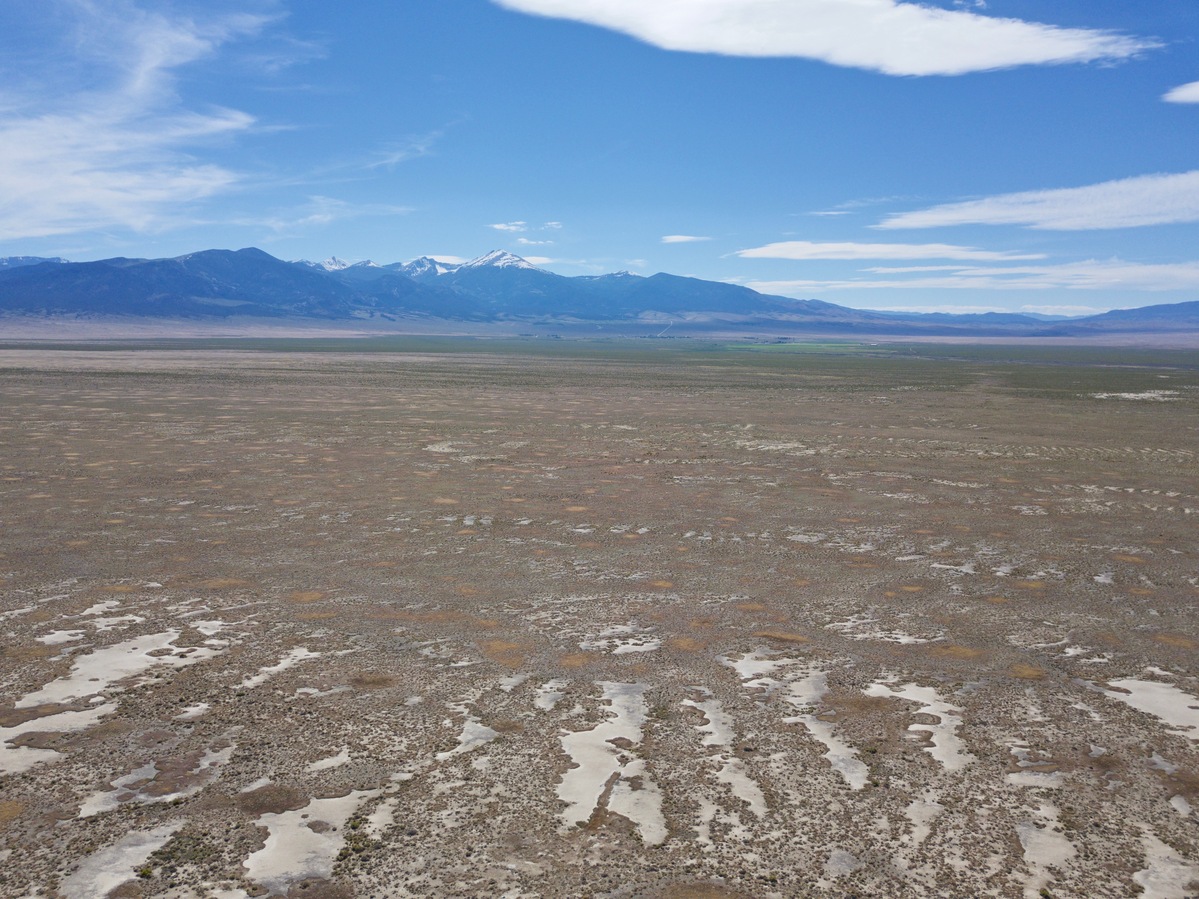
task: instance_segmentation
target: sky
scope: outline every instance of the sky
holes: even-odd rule
[[[743,284],[764,292],[862,308],[931,311],[1008,310],[1067,315],[1199,299],[1199,3],[1190,0],[434,0],[74,0],[0,3],[0,256],[165,257],[206,249],[256,246],[282,259],[405,261],[424,255],[460,261],[503,248],[561,275],[660,271]]]

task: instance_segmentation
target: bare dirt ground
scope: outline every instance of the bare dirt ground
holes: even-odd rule
[[[1175,356],[1171,365],[1066,364],[806,352],[776,355],[714,351],[309,353],[181,350],[0,350],[0,896],[92,897],[689,896],[1193,896],[1199,893],[1199,466],[1199,358]]]

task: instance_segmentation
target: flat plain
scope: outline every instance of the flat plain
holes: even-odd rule
[[[1190,352],[1058,348],[375,339],[364,341],[204,341],[0,348],[0,896],[16,897],[809,896],[1181,897],[1199,895],[1199,355]]]

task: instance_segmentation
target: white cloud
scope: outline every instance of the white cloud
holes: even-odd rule
[[[1175,87],[1166,93],[1162,99],[1168,102],[1184,104],[1195,103],[1199,103],[1199,81],[1195,81]]]
[[[1067,28],[894,0],[605,0],[493,0],[500,5],[519,12],[578,21],[619,31],[663,49],[753,57],[800,57],[895,75],[951,75],[1031,64],[1052,64],[1124,59],[1159,45],[1155,42],[1095,29]]]
[[[786,241],[749,249],[737,251],[736,255],[745,258],[763,258],[797,260],[859,260],[868,259],[891,260],[945,259],[980,261],[1029,260],[1046,258],[1043,254],[1022,254],[981,250],[971,247],[942,244],[916,244]]]
[[[1021,192],[935,206],[927,209],[890,216],[874,227],[884,229],[910,229],[972,224],[1015,224],[1043,230],[1097,230],[1199,221],[1199,169],[1185,173],[1145,175],[1080,187]]]
[[[436,130],[426,134],[415,136],[390,146],[377,153],[376,157],[365,165],[368,169],[383,168],[389,168],[409,160],[431,155],[435,145],[445,134],[444,130]]]
[[[541,246],[554,244],[554,241],[550,240],[533,240],[522,237],[516,240],[516,243],[522,246]]]
[[[552,264],[559,261],[550,257],[534,256],[525,256],[524,259],[531,264],[539,266],[543,265]]]
[[[1021,291],[1044,290],[1096,290],[1179,291],[1199,289],[1199,261],[1164,264],[1147,264],[1111,259],[1037,266],[985,267],[962,267],[941,275],[909,278],[765,281],[749,282],[747,286],[764,293],[790,295],[809,295],[815,291],[882,289],[955,289]],[[931,275],[927,267],[913,267],[910,272]],[[894,269],[892,273],[901,274],[903,269]]]
[[[446,254],[425,254],[429,258],[448,265],[462,265],[471,260],[465,257]]]
[[[488,226],[493,229],[505,232],[523,232],[528,230],[527,222],[520,221],[492,224]]]
[[[563,228],[563,223],[555,221],[550,221],[552,222],[547,222],[542,225],[542,228],[546,230],[558,230]]]
[[[43,48],[35,65],[45,70],[0,71],[0,126],[0,239],[39,237],[117,227],[144,231],[167,226],[191,203],[229,190],[240,183],[241,175],[220,165],[198,162],[189,152],[210,142],[246,132],[254,125],[254,117],[233,109],[211,108],[201,112],[184,109],[174,91],[174,69],[214,55],[228,42],[255,35],[271,21],[270,17],[241,14],[176,20],[163,13],[141,10],[129,3],[96,4],[82,0],[61,7],[73,16],[74,30],[63,34],[66,51]]]
[[[674,244],[709,241],[713,238],[705,236],[685,235],[666,235],[661,238],[662,244]]]

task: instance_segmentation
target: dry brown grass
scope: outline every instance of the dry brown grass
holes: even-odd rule
[[[1158,643],[1169,647],[1191,650],[1199,649],[1199,641],[1180,634],[1162,633],[1154,636],[1153,640]]]
[[[24,804],[16,800],[0,800],[0,828],[5,828],[10,823],[19,818],[25,809]]]
[[[1018,679],[1027,680],[1041,680],[1046,676],[1047,672],[1045,669],[1031,664],[1023,663],[1015,663],[1009,669],[1012,676]]]
[[[778,630],[761,630],[754,632],[753,636],[776,642],[793,645],[810,643],[810,638],[804,635],[793,632]]]
[[[324,592],[316,590],[298,590],[290,592],[286,597],[287,601],[297,604],[311,604],[322,600],[327,596]]]
[[[519,668],[526,660],[529,654],[529,648],[523,644],[502,639],[481,640],[477,645],[484,656],[490,660],[509,668],[514,669]]]
[[[600,661],[601,657],[593,653],[578,652],[564,654],[558,657],[558,662],[559,666],[567,669],[576,670],[596,663]]]
[[[981,659],[988,654],[985,650],[954,644],[948,644],[933,648],[930,652],[934,657],[964,661],[971,661]]]

